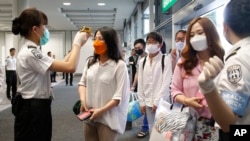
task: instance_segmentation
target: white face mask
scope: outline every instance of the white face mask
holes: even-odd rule
[[[159,46],[158,48],[159,44],[148,44],[147,43],[146,48],[149,53],[149,54],[153,54],[159,51],[160,51],[160,50]]]
[[[198,35],[194,36],[193,38],[191,38],[190,42],[194,50],[199,51],[203,51],[207,49],[208,48],[207,43],[207,41],[206,36],[202,35]]]
[[[184,46],[184,42],[180,41],[178,43],[177,41],[175,45],[177,49],[177,50],[181,51],[182,50]]]

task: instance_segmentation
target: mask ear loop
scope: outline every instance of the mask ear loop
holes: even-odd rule
[[[33,26],[32,29],[35,33],[36,31],[37,36],[38,34],[41,39],[41,37],[37,32],[35,28],[38,28],[35,26]],[[41,48],[41,44],[39,48],[41,51],[42,49]]]

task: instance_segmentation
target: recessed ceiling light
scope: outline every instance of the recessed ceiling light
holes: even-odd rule
[[[105,6],[107,4],[103,3],[97,3],[98,6]]]
[[[72,4],[68,2],[64,2],[63,5],[68,6]]]

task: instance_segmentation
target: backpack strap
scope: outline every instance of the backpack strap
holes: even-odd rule
[[[135,61],[135,65],[137,65],[138,61],[139,55],[136,55]]]
[[[164,71],[165,63],[164,65],[165,61],[164,58],[165,60],[165,53],[164,55],[163,53],[161,62],[162,68],[162,72]],[[147,56],[145,56],[143,62],[143,70],[146,62],[146,60]]]
[[[164,71],[165,63],[164,65],[165,59],[165,54],[163,54],[162,57],[162,62],[161,60],[162,68],[162,74]]]
[[[143,62],[143,70],[146,62],[146,60],[147,56],[145,56]]]

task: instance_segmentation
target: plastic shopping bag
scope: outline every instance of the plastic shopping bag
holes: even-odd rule
[[[161,99],[155,115],[155,121],[150,138],[150,141],[155,141],[157,138],[157,141],[192,141],[195,131],[196,123],[198,116],[197,112],[191,108],[187,107],[185,107],[182,105],[176,105],[168,103],[168,102]]]
[[[139,103],[137,94],[135,93],[131,93],[131,100],[128,106],[128,108],[127,121],[133,121],[139,118],[143,115],[141,112]]]

